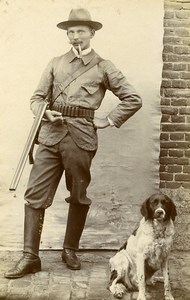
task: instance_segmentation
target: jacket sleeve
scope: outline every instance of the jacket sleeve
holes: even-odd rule
[[[44,102],[49,93],[52,88],[53,82],[53,60],[55,59],[52,59],[47,66],[42,74],[41,78],[37,87],[33,95],[30,100],[30,107],[35,116],[36,115],[38,110],[39,105],[43,100]]]
[[[136,93],[135,89],[129,84],[126,78],[110,61],[106,61],[105,64],[104,68],[104,72],[105,82],[106,88],[113,92],[114,95],[118,97],[121,102],[109,113],[108,118],[113,121],[114,125],[119,128],[122,124],[126,121],[135,113],[140,109],[142,105],[142,101],[140,96]]]

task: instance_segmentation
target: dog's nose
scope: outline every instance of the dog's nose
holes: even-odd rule
[[[165,216],[165,212],[162,208],[158,208],[157,210],[156,208],[155,215],[156,218],[163,217]]]

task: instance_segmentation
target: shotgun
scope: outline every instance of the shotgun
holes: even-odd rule
[[[26,142],[20,159],[18,164],[14,175],[9,189],[11,191],[15,191],[17,187],[21,176],[23,171],[29,154],[33,151],[35,139],[39,128],[48,103],[49,102],[43,101],[45,102],[40,103],[38,111],[34,121],[31,128]],[[30,159],[31,161],[31,157],[30,155]]]

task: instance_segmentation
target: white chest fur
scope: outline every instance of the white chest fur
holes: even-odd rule
[[[145,221],[144,218],[141,222],[141,226],[140,226],[138,231],[137,232],[137,237],[138,243],[137,252],[140,252],[144,254],[144,258],[149,265],[153,268],[155,269],[159,269],[164,259],[166,259],[171,249],[174,231],[173,221],[164,222],[162,223],[155,220],[156,221]]]

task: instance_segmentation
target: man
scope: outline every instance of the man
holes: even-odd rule
[[[103,129],[109,126],[119,127],[133,115],[141,106],[141,99],[127,81],[123,74],[109,61],[101,59],[97,53],[90,46],[90,42],[96,31],[102,28],[102,24],[92,20],[89,12],[85,9],[73,9],[70,13],[68,20],[60,23],[56,26],[67,31],[67,35],[72,46],[71,50],[64,55],[52,59],[44,71],[39,84],[31,99],[31,108],[34,114],[38,112],[39,104],[46,100],[47,96],[51,94],[50,104],[45,113],[46,121],[43,122],[39,136],[39,146],[37,150],[34,164],[30,176],[25,196],[26,203],[25,208],[24,245],[23,257],[19,261],[14,268],[5,274],[5,278],[18,278],[30,273],[41,271],[41,262],[38,254],[45,209],[51,205],[58,185],[64,171],[65,171],[66,186],[71,195],[66,200],[69,204],[68,216],[65,237],[63,245],[62,259],[70,269],[80,269],[81,264],[75,252],[78,250],[80,238],[84,228],[87,215],[91,201],[87,196],[87,188],[91,180],[90,171],[91,162],[97,150],[97,129]],[[107,89],[112,91],[121,101],[106,118],[94,118],[94,111],[99,108]]]

